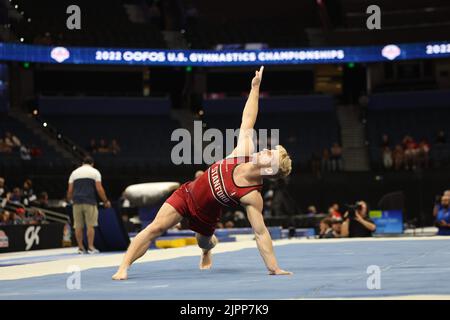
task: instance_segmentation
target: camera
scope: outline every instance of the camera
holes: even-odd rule
[[[361,204],[357,203],[356,204],[348,205],[346,205],[347,211],[348,213],[347,218],[352,219],[354,219],[356,211],[361,211],[363,207],[362,206]]]

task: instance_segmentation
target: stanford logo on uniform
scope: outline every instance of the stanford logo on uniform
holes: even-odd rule
[[[219,198],[222,202],[227,203],[229,202],[229,198],[227,196],[224,192],[221,179],[220,180],[218,172],[218,168],[217,166],[211,169],[210,181],[213,189],[213,191],[212,189],[214,195]]]

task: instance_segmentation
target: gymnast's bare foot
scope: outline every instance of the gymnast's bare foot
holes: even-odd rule
[[[206,252],[203,252],[201,257],[200,266],[199,266],[201,270],[206,270],[211,268],[212,264],[212,255],[211,250],[210,250],[205,253]]]
[[[126,280],[128,279],[127,275],[127,271],[126,269],[124,270],[119,269],[112,277],[113,280]]]

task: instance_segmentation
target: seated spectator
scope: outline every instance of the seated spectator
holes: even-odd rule
[[[393,164],[393,155],[391,149],[387,146],[385,146],[383,150],[382,155],[383,165],[384,169],[388,170],[392,168]]]
[[[2,137],[0,140],[0,153],[11,153],[12,151],[12,147],[11,147],[7,144],[6,143],[4,139]]]
[[[99,146],[97,150],[98,153],[109,153],[110,151],[110,150],[107,145],[106,141],[103,139],[101,139],[99,143]]]
[[[396,171],[397,169],[397,171],[402,169],[404,164],[404,152],[402,146],[398,144],[395,148],[393,154],[393,164]]]
[[[6,185],[5,180],[3,177],[0,177],[0,198],[7,198],[9,191]]]
[[[14,188],[10,196],[9,201],[10,201],[17,204],[21,204],[22,202],[22,190],[20,188],[16,187],[17,188]]]
[[[119,153],[120,153],[121,149],[119,144],[118,143],[116,139],[113,139],[111,142],[111,144],[109,148],[110,152],[114,154],[115,155]]]
[[[87,147],[87,151],[91,154],[95,154],[98,150],[97,143],[96,145],[96,141],[95,139],[91,139],[90,142],[89,146]]]
[[[341,237],[342,223],[342,219],[332,219],[332,224],[333,234],[335,238],[337,238]]]
[[[417,166],[417,160],[418,146],[414,139],[410,136],[405,136],[402,142],[404,150],[405,160],[405,169],[408,170],[415,170]]]
[[[332,219],[342,219],[342,215],[339,211],[339,206],[336,202],[329,207],[328,212],[329,213],[328,217]]]
[[[342,150],[341,146],[337,143],[334,143],[332,147],[331,148],[331,163],[332,171],[342,171],[343,167],[342,160]]]
[[[441,203],[440,208],[437,213],[436,220],[436,226],[438,227],[438,231],[437,235],[450,235],[450,205],[449,207],[450,201],[450,196],[444,195],[441,199]]]
[[[437,134],[435,141],[436,144],[446,144],[447,142],[446,136],[444,130],[440,130]]]
[[[10,223],[10,215],[11,215],[9,211],[5,210],[4,210],[0,208],[1,212],[0,213],[0,225],[9,225]]]
[[[362,201],[357,202],[358,208],[354,211],[354,215],[349,213],[349,211],[346,212],[344,216],[344,221],[341,228],[341,237],[372,237],[372,233],[376,230],[376,226],[374,222],[367,216],[368,208],[366,202]]]
[[[37,198],[34,192],[33,187],[32,181],[30,179],[26,179],[23,185],[22,196],[22,203],[27,206],[31,204],[33,201],[37,200]]]
[[[27,218],[26,223],[29,224],[35,225],[44,223],[45,221],[45,214],[40,210],[34,210],[32,211],[31,211],[29,216]]]
[[[6,131],[4,141],[6,144],[7,145],[12,148],[18,148],[21,146],[21,142],[19,138],[11,133]]]
[[[317,210],[315,206],[313,205],[309,205],[311,206],[308,206],[306,214],[308,217],[312,217],[316,215],[317,214]]]
[[[41,192],[35,201],[32,201],[32,204],[37,207],[45,209],[49,207],[48,204],[49,197],[47,192]]]
[[[329,150],[326,148],[325,148],[322,153],[322,157],[321,162],[322,172],[324,172],[331,171],[331,167],[330,154]]]
[[[417,155],[417,165],[421,168],[428,168],[429,166],[429,159],[430,147],[428,143],[425,139],[421,140],[421,141],[418,146]]]
[[[332,219],[328,218],[325,218],[320,221],[320,225],[319,238],[334,238],[334,236],[332,226]]]

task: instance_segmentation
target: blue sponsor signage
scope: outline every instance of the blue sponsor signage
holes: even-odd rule
[[[394,234],[403,233],[403,214],[401,210],[387,210],[385,211],[370,211],[369,216],[375,223],[377,228],[375,234]]]
[[[223,66],[268,65],[317,64],[359,62],[372,62],[450,57],[450,42],[433,43],[391,44],[382,46],[312,48],[278,49],[244,50],[176,50],[154,49],[106,48],[49,46],[31,45],[12,43],[0,43],[0,60],[7,61],[23,61],[41,63],[68,64],[131,65],[164,66],[200,66],[204,67]]]

